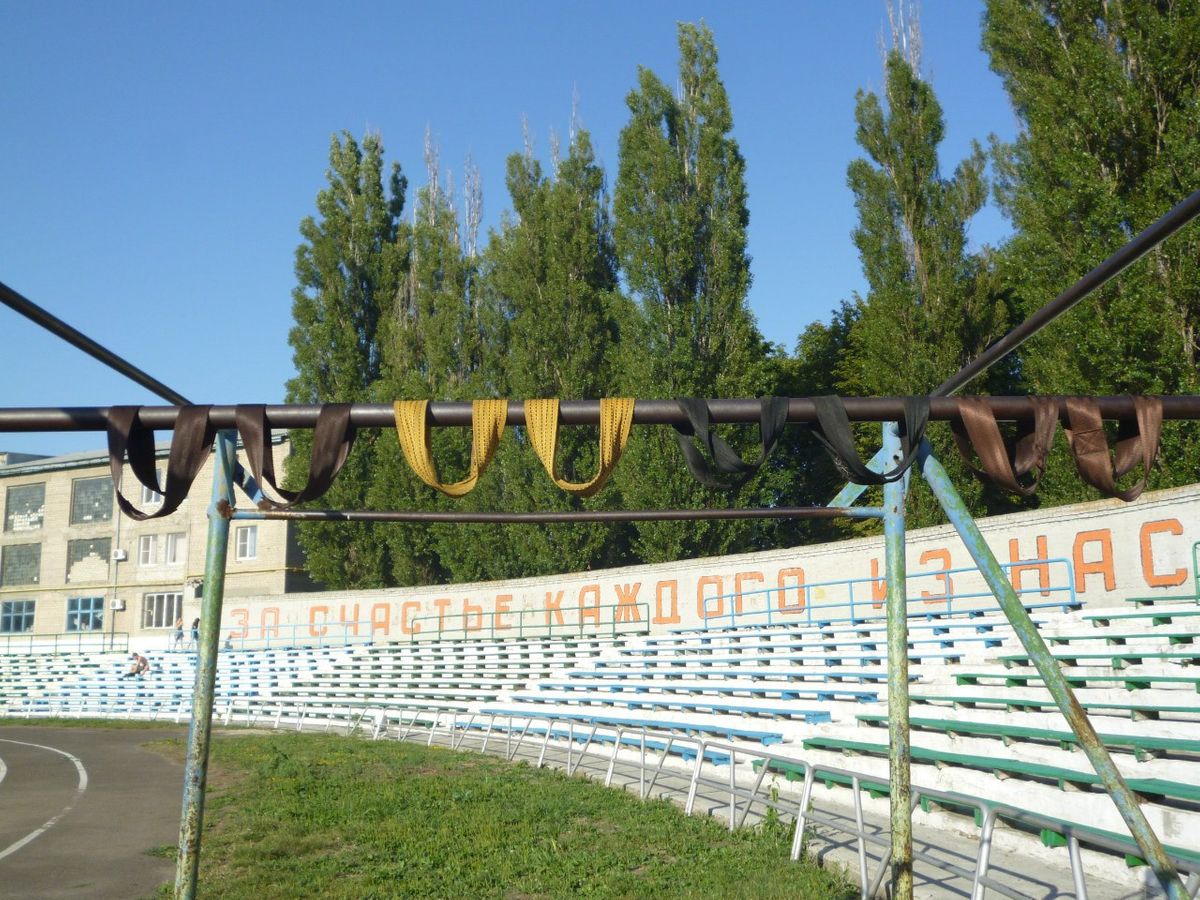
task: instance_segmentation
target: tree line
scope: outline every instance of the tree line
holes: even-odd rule
[[[586,130],[576,127],[546,168],[527,145],[506,160],[510,209],[481,244],[479,174],[467,165],[462,216],[427,135],[425,184],[411,196],[406,176],[386,159],[380,136],[335,135],[315,214],[301,222],[290,336],[297,374],[287,384],[288,402],[387,402],[399,398],[466,400],[479,397],[718,397],[924,394],[1192,190],[1200,168],[1200,5],[1142,0],[987,0],[982,43],[1013,104],[1021,129],[1015,142],[979,144],[947,176],[937,160],[944,129],[942,110],[920,67],[916,41],[894,34],[881,94],[859,91],[855,115],[861,155],[846,170],[859,218],[853,234],[867,285],[803,331],[790,353],[763,340],[749,307],[748,197],[730,101],[720,77],[715,37],[705,25],[680,24],[677,90],[643,67],[630,93],[612,194]],[[785,546],[869,529],[861,523],[733,522],[472,526],[407,526],[302,522],[298,534],[312,575],[330,588],[387,586],[523,576]],[[825,502],[840,488],[838,473],[804,428],[792,426],[772,459],[737,493],[703,487],[689,476],[670,428],[636,428],[611,483],[593,499],[569,496],[549,482],[521,429],[510,429],[486,475],[467,498],[451,501],[419,482],[405,464],[394,434],[365,432],[321,506],[344,508],[548,510],[794,505]],[[1193,225],[967,388],[970,393],[1195,393],[1200,339],[1200,234]],[[1059,440],[1037,497],[1020,499],[974,481],[940,425],[929,436],[976,515],[1089,498]],[[1194,427],[1167,425],[1154,487],[1194,482],[1200,440]],[[570,480],[587,480],[597,464],[596,429],[562,429],[559,467]],[[966,226],[991,195],[1014,226],[1000,247],[970,248]],[[435,429],[432,446],[445,481],[467,471],[470,436],[466,429]],[[942,521],[933,500],[915,480],[909,520],[914,526]],[[306,473],[311,432],[298,431],[289,473]],[[752,456],[757,428],[729,428],[721,434]],[[878,439],[877,428],[861,430],[864,452]]]

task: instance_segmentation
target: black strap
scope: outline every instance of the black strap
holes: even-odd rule
[[[760,459],[753,463],[746,462],[732,447],[711,429],[711,416],[707,401],[699,398],[678,398],[677,402],[688,419],[688,425],[675,425],[677,439],[689,470],[695,479],[706,486],[726,490],[733,490],[742,487],[771,455],[786,423],[789,402],[787,398],[767,397],[761,399],[760,432],[762,453]],[[695,439],[706,449],[712,460],[712,466],[696,446]],[[714,472],[735,477],[723,480],[715,477]]]
[[[308,480],[304,488],[298,491],[284,490],[277,485],[264,404],[237,405],[235,412],[235,422],[254,478],[261,485],[268,485],[282,500],[275,500],[264,495],[258,503],[259,509],[283,509],[305,501],[314,499],[324,494],[346,461],[356,435],[356,428],[350,422],[351,404],[326,404],[321,407],[314,429]]]
[[[848,481],[861,485],[879,485],[899,480],[915,460],[929,418],[929,397],[908,396],[903,399],[904,417],[900,433],[902,458],[890,472],[874,473],[861,461],[847,414],[840,396],[812,397],[817,412],[818,422],[812,433],[826,448],[840,472]]]
[[[200,468],[207,459],[215,436],[215,430],[209,423],[210,405],[180,407],[168,459],[166,485],[160,486],[157,475],[154,432],[140,424],[137,417],[140,406],[118,406],[109,408],[105,416],[111,475],[119,508],[129,517],[139,521],[166,516],[175,511],[185,499]],[[136,509],[121,492],[124,462],[127,455],[132,472],[141,485],[162,495],[163,501],[156,511],[148,513]]]

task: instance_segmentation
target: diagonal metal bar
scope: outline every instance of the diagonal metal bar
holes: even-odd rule
[[[56,317],[4,283],[0,281],[0,301],[9,307],[73,346],[149,390],[157,396],[175,405],[187,405],[189,401],[181,395],[123,358]]]
[[[1079,742],[1130,831],[1141,852],[1171,900],[1183,900],[1187,893],[1176,869],[1142,811],[1137,798],[1123,778],[1025,608],[1021,602],[945,470],[932,454],[928,441],[923,441],[918,456],[917,465],[984,577],[1054,700],[1078,738]]]
[[[1072,308],[1096,289],[1102,286],[1200,214],[1200,190],[1197,190],[1068,288],[950,377],[933,392],[933,396],[948,396],[956,392],[989,367],[1015,349],[1055,319]]]

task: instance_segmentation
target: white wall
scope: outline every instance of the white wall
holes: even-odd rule
[[[435,636],[440,627],[451,636],[466,630],[507,635],[554,632],[645,629],[664,631],[701,624],[704,613],[753,621],[805,621],[808,616],[846,617],[853,599],[856,617],[883,598],[883,538],[865,538],[834,543],[749,554],[508,581],[383,590],[310,593],[287,596],[229,598],[223,612],[222,637],[299,636],[391,639]],[[1146,494],[1136,502],[1103,501],[982,519],[980,528],[1001,564],[1047,558],[1059,561],[1011,572],[1027,603],[1068,601],[1071,589],[1086,606],[1118,606],[1126,596],[1185,594],[1193,592],[1191,548],[1200,538],[1200,484]],[[916,608],[945,609],[948,586],[954,610],[996,605],[991,596],[963,597],[987,591],[977,573],[952,570],[972,566],[969,554],[951,527],[944,526],[911,531],[907,546],[908,596]]]

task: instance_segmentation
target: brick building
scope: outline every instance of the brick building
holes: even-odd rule
[[[128,633],[131,640],[168,639],[177,617],[189,622],[200,612],[206,546],[207,510],[211,495],[213,466],[204,465],[183,505],[169,516],[139,523],[121,514],[115,500],[106,451],[92,451],[52,457],[0,453],[0,498],[4,522],[0,534],[0,652],[30,636],[62,635],[65,641],[111,633]],[[226,598],[281,594],[311,589],[291,523],[280,521],[234,522],[231,528],[225,591]],[[149,510],[162,499],[140,485],[127,469],[123,478],[124,492],[140,509]],[[278,439],[273,448],[279,472],[290,447],[286,441]],[[165,472],[167,445],[160,447],[160,483]]]

